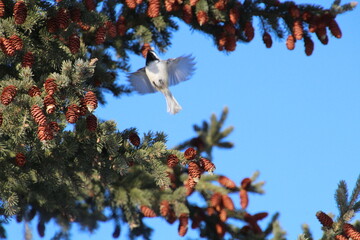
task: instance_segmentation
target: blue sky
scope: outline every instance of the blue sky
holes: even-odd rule
[[[337,208],[333,196],[339,180],[346,180],[351,191],[360,172],[360,30],[360,9],[338,16],[337,20],[342,30],[343,36],[340,40],[330,36],[328,45],[324,46],[312,35],[316,49],[311,57],[307,57],[304,52],[303,41],[298,41],[294,51],[287,50],[284,41],[274,40],[272,49],[266,49],[262,42],[260,32],[256,31],[254,40],[247,44],[238,44],[236,51],[228,54],[218,51],[214,45],[212,39],[200,33],[191,31],[184,24],[180,24],[180,30],[173,35],[173,44],[165,54],[159,54],[163,58],[171,58],[190,53],[197,59],[196,72],[190,80],[175,86],[171,90],[183,109],[178,115],[171,115],[166,112],[165,99],[160,93],[140,96],[135,94],[117,99],[107,96],[108,104],[95,112],[100,119],[117,121],[120,130],[136,126],[141,134],[150,130],[168,133],[168,147],[172,147],[186,139],[195,136],[191,126],[208,119],[212,113],[219,115],[226,105],[230,111],[226,125],[235,127],[234,132],[227,138],[236,145],[232,150],[214,150],[214,161],[217,167],[216,173],[226,175],[238,183],[242,178],[250,176],[258,169],[261,173],[259,180],[265,181],[265,195],[250,195],[249,213],[266,211],[272,214],[280,211],[280,224],[287,232],[287,239],[295,239],[301,232],[301,224],[308,223],[316,239],[321,237],[320,225],[315,217],[315,213],[320,210],[337,214]],[[170,227],[162,219],[146,221],[156,229],[152,239],[181,239],[177,234],[177,223]],[[113,223],[102,224],[100,229],[91,234],[81,232],[75,225],[72,231],[73,239],[112,239]],[[11,224],[8,230],[9,239],[21,239],[23,225]],[[131,56],[132,72],[144,66],[144,59],[137,56]],[[46,232],[45,239],[49,239],[55,229],[50,225]],[[33,239],[38,239],[35,221],[32,225],[34,230]],[[332,0],[320,1],[325,6],[331,6]],[[196,231],[189,231],[188,236],[197,237]],[[233,200],[239,206],[239,198],[234,194]],[[120,238],[126,239],[125,227]],[[125,79],[123,74],[118,83],[124,83]],[[295,1],[299,3],[308,3],[312,1]]]

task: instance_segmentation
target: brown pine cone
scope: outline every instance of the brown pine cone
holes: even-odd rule
[[[0,46],[2,50],[5,54],[9,56],[13,56],[14,55],[16,50],[10,39],[2,38],[0,38]]]
[[[353,225],[346,223],[343,226],[343,230],[346,236],[354,240],[360,240],[360,232],[357,231]]]
[[[184,21],[185,22],[189,24],[192,22],[193,15],[192,14],[192,9],[191,5],[187,4],[185,4],[182,9],[183,10],[182,13],[182,18]]]
[[[268,32],[264,32],[263,37],[263,41],[266,47],[267,48],[271,48],[272,44],[272,40],[271,36]]]
[[[187,214],[184,213],[179,216],[179,221],[178,232],[179,236],[183,236],[182,237],[186,235],[188,228],[188,218],[189,220],[188,214]]]
[[[125,35],[127,30],[126,21],[124,16],[120,15],[116,24],[117,29],[117,33],[119,36],[123,36]]]
[[[299,8],[295,5],[291,5],[288,9],[289,13],[290,13],[291,17],[295,19],[300,18],[300,12]]]
[[[60,29],[65,29],[69,26],[70,22],[70,14],[68,9],[64,8],[60,8],[57,14],[57,19],[58,25]]]
[[[82,98],[80,100],[80,116],[85,116],[87,112],[87,108],[86,105],[85,100],[86,99]]]
[[[81,11],[80,9],[76,7],[72,7],[70,10],[70,19],[74,22],[76,23],[81,21]]]
[[[75,34],[72,34],[69,38],[68,42],[68,46],[70,50],[71,53],[74,54],[78,53],[78,52],[80,48],[80,39],[78,35],[74,33]]]
[[[112,235],[114,239],[115,238],[118,238],[120,236],[120,232],[121,230],[120,225],[116,225],[116,226]]]
[[[45,233],[45,224],[43,222],[39,222],[37,226],[37,230],[40,237],[44,237]]]
[[[137,147],[140,145],[140,139],[138,135],[136,134],[138,133],[133,132],[129,134],[129,140],[131,143],[133,145]]]
[[[236,36],[234,35],[228,35],[227,37],[226,35],[225,50],[229,52],[235,51],[236,47]]]
[[[171,208],[169,213],[166,218],[166,219],[168,223],[173,224],[177,219],[176,215],[173,209]]]
[[[17,24],[23,24],[25,21],[27,17],[27,9],[26,5],[23,1],[19,1],[15,3],[13,11],[15,22]]]
[[[201,10],[196,13],[197,20],[200,26],[201,26],[207,23],[209,19],[207,12]]]
[[[31,108],[31,114],[33,117],[35,121],[38,125],[45,125],[47,120],[45,115],[42,110],[38,105],[33,105]]]
[[[228,178],[229,177],[223,176],[219,176],[218,181],[221,185],[229,189],[235,189],[236,187],[236,186],[235,182]]]
[[[216,232],[218,236],[218,237],[223,238],[226,232],[225,226],[224,223],[220,222],[219,222],[217,224],[216,222],[215,228]]]
[[[60,128],[57,122],[53,121],[52,120],[49,124],[49,126],[53,133],[56,133],[60,131]]]
[[[106,31],[105,27],[101,26],[100,26],[97,30],[95,34],[95,44],[99,45],[105,42],[106,35]]]
[[[235,209],[234,204],[232,200],[228,195],[224,194],[222,196],[222,202],[225,208],[231,211],[233,211]]]
[[[328,26],[330,30],[331,34],[337,38],[341,38],[342,37],[342,33],[341,30],[336,21],[334,18],[332,18],[329,23]]]
[[[190,163],[189,161],[188,168],[188,173],[191,178],[196,182],[198,182],[200,178],[203,171],[202,170],[200,166],[195,162],[191,161]]]
[[[301,40],[303,37],[303,29],[302,22],[299,20],[298,20],[294,22],[293,29],[292,28],[293,34],[296,40]]]
[[[40,89],[36,86],[35,85],[31,87],[28,92],[28,95],[32,97],[36,96],[40,96],[41,94],[41,93]]]
[[[236,7],[231,8],[229,12],[229,19],[231,23],[235,25],[238,21],[240,17],[239,11],[239,7],[235,6]],[[239,4],[240,6],[242,5],[240,4]]]
[[[73,104],[69,106],[68,105],[67,111],[65,115],[66,119],[69,123],[76,123],[80,115],[80,110],[79,106],[75,105],[77,104]]]
[[[52,95],[47,95],[44,99],[44,105],[46,109],[46,112],[49,114],[51,114],[55,112],[56,106],[56,102]]]
[[[246,209],[248,205],[249,202],[248,193],[245,189],[241,189],[239,194],[240,196],[240,204],[243,209]]]
[[[37,135],[38,133],[38,138],[40,141],[44,141],[51,140],[54,138],[52,129],[51,128],[49,124],[44,124],[46,125],[39,125],[38,128]]]
[[[219,10],[223,10],[225,9],[227,4],[227,0],[218,0],[214,5],[215,8]],[[196,3],[193,5],[191,6],[194,6],[196,5]],[[191,2],[191,0],[190,0],[190,4]]]
[[[286,46],[288,50],[294,50],[295,46],[296,39],[295,39],[293,35],[289,35],[286,41]]]
[[[56,17],[51,17],[53,18],[49,18],[46,23],[48,32],[51,33],[56,33],[54,32],[58,31],[59,26],[58,21]]]
[[[318,27],[315,32],[317,36],[317,37],[323,45],[327,45],[329,40],[327,34],[326,29],[323,25],[323,27]]]
[[[216,168],[214,164],[209,160],[205,158],[200,158],[200,166],[206,171],[212,173],[215,169]]]
[[[242,189],[248,190],[251,185],[251,181],[252,182],[250,178],[244,178],[241,182],[240,184]]]
[[[196,157],[197,151],[193,148],[188,148],[184,153],[184,157],[188,160],[192,160]]]
[[[94,1],[95,0],[85,0],[84,3],[85,1],[85,6],[88,11],[94,11],[96,9],[96,5]]]
[[[227,213],[225,209],[221,209],[219,213],[219,219],[223,222],[225,222],[227,219]]]
[[[5,14],[5,6],[2,0],[0,0],[0,17],[3,17]]]
[[[147,14],[150,18],[154,18],[159,16],[160,12],[160,1],[158,0],[149,0],[149,6],[148,4]]]
[[[194,192],[196,184],[198,183],[194,181],[194,178],[193,180],[190,176],[185,182],[184,185],[186,189],[186,195],[188,196],[192,194]]]
[[[22,63],[22,67],[29,67],[31,68],[34,62],[34,56],[32,52],[27,52],[23,57]]]
[[[316,214],[316,216],[320,223],[325,227],[327,227],[331,228],[333,224],[333,222],[332,218],[325,213],[321,211],[318,211]]]
[[[156,213],[153,210],[146,206],[142,205],[140,208],[140,210],[143,214],[145,217],[149,217],[151,218],[156,217]]]
[[[342,235],[336,235],[335,238],[335,240],[349,240],[346,236]]]
[[[113,22],[109,21],[108,21],[105,23],[106,27],[107,35],[112,38],[116,37],[117,33],[115,24]]]
[[[218,192],[217,192],[213,194],[210,199],[210,206],[215,208],[218,211],[222,209],[222,194]]]
[[[5,87],[2,92],[1,97],[1,103],[6,106],[7,105],[11,103],[15,97],[17,93],[17,89],[14,85],[10,85],[6,87]]]
[[[16,51],[17,50],[21,50],[23,47],[23,42],[21,38],[20,37],[16,35],[12,35],[9,39],[14,47]]]
[[[26,156],[22,153],[17,153],[15,158],[15,162],[17,166],[22,167],[26,164]]]
[[[86,126],[88,130],[93,132],[96,131],[97,127],[97,119],[95,115],[91,114],[86,118]]]
[[[310,56],[313,52],[314,48],[314,44],[310,37],[304,37],[305,52],[307,56]]]
[[[254,29],[252,23],[248,21],[248,22],[245,23],[244,33],[246,37],[248,42],[251,42],[249,41],[253,40],[254,36]]]
[[[85,95],[84,100],[86,104],[86,106],[89,112],[92,112],[97,108],[98,104],[97,98],[95,93],[91,91],[88,91]]]
[[[131,9],[135,9],[137,5],[136,0],[125,0],[126,5]]]
[[[161,216],[162,216],[166,217],[170,212],[171,208],[169,202],[170,201],[165,200],[162,200],[160,204],[160,212]]]
[[[56,80],[52,78],[48,78],[48,80],[47,78],[44,84],[44,87],[48,95],[53,95],[57,90],[57,85],[55,81]]]
[[[167,166],[171,168],[174,168],[179,162],[179,161],[178,157],[174,154],[170,154],[167,159]]]

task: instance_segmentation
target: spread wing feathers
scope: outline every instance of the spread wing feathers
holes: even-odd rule
[[[151,85],[150,81],[147,76],[145,72],[145,68],[142,68],[137,71],[133,73],[132,73],[128,76],[128,80],[135,91],[136,91],[141,94],[152,93],[156,92],[156,89]]]
[[[190,55],[186,56],[184,56],[173,59],[169,59],[167,60],[168,64],[169,84],[170,86],[175,85],[181,82],[189,79],[189,78],[193,73],[195,69],[194,64],[195,66],[194,58]]]

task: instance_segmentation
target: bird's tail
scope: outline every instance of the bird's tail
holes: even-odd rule
[[[170,114],[175,114],[179,112],[182,108],[172,94],[169,90],[166,91],[162,93],[166,96],[165,97],[167,106],[167,112],[172,113]]]

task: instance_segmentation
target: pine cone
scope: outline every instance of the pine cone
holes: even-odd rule
[[[48,78],[48,80],[47,78],[44,84],[45,91],[46,91],[48,95],[53,95],[57,90],[57,85],[55,81],[56,80],[52,78]]]
[[[251,42],[249,41],[253,40],[254,36],[254,29],[251,22],[250,23],[249,21],[245,23],[244,33],[246,37],[248,42]]]
[[[116,25],[117,25],[117,34],[120,36],[124,36],[127,30],[125,18],[124,16],[120,15]]]
[[[154,18],[159,16],[160,12],[160,1],[158,0],[149,0],[149,6],[148,4],[147,14],[150,18]]]
[[[115,24],[113,22],[109,21],[108,21],[105,23],[106,27],[107,35],[112,38],[116,37],[117,33]]]
[[[240,204],[243,209],[246,209],[248,205],[249,202],[248,193],[245,189],[241,189],[239,195],[240,193]]]
[[[0,17],[3,17],[5,14],[5,6],[2,0],[0,0]]]
[[[191,178],[196,182],[198,182],[200,178],[203,171],[202,170],[200,166],[195,162],[192,162],[192,160],[189,164],[188,169],[188,173]]]
[[[39,96],[41,95],[41,91],[40,90],[37,86],[33,86],[29,89],[28,94],[28,95],[32,97]]]
[[[332,18],[329,23],[328,26],[330,30],[331,34],[337,38],[341,38],[342,37],[342,33],[340,28],[337,23],[335,19]]]
[[[315,32],[318,38],[323,45],[327,45],[328,43],[328,37],[326,32],[326,28],[324,27],[318,27]]]
[[[227,219],[227,213],[225,209],[221,209],[219,213],[219,217],[220,221],[225,222]]]
[[[96,5],[94,1],[95,0],[86,0],[84,1],[86,9],[89,11],[94,11],[96,9]]]
[[[302,22],[299,20],[298,20],[294,22],[293,28],[292,31],[293,29],[293,34],[296,40],[301,40],[303,37],[303,29]]]
[[[53,99],[52,95],[47,95],[44,99],[44,105],[46,109],[46,112],[49,114],[51,114],[55,112],[56,106],[56,102],[54,98]]]
[[[165,200],[162,200],[160,204],[160,212],[161,216],[162,216],[166,217],[170,212],[171,208],[169,202],[170,201]]]
[[[192,194],[194,192],[196,184],[198,183],[194,181],[194,178],[193,180],[190,176],[185,182],[184,185],[186,189],[186,195],[188,196]]]
[[[77,23],[81,21],[81,10],[79,8],[75,7],[74,7],[70,9],[70,18],[73,22]]]
[[[87,112],[87,110],[86,103],[84,98],[81,98],[80,101],[80,116],[85,116]]]
[[[35,121],[38,125],[45,125],[47,120],[45,115],[42,110],[38,105],[33,105],[31,108],[31,114],[33,117]]]
[[[173,224],[177,219],[176,215],[173,209],[171,208],[169,213],[166,218],[166,219],[168,223]]]
[[[288,50],[294,50],[295,46],[296,39],[292,36],[294,35],[289,35],[286,41],[286,46]]]
[[[13,11],[14,15],[15,23],[18,24],[23,24],[25,22],[27,15],[27,8],[24,2],[23,1],[19,1],[15,3]]]
[[[39,222],[37,226],[37,230],[40,237],[44,237],[45,233],[45,227],[44,223],[40,222]]]
[[[217,43],[218,49],[219,51],[223,51],[227,40],[227,38],[225,34],[226,33],[222,33],[216,37],[217,39]]]
[[[184,153],[184,157],[188,160],[192,160],[196,157],[197,151],[193,148],[188,148]]]
[[[271,48],[272,44],[272,40],[271,36],[268,32],[264,32],[263,37],[263,41],[266,46],[266,48]]]
[[[343,235],[336,235],[335,238],[335,240],[350,240],[348,238]]]
[[[136,4],[139,5],[144,1],[142,0],[136,0]]]
[[[314,44],[310,37],[304,37],[305,52],[307,56],[310,56],[313,52],[314,48]]]
[[[182,237],[186,235],[188,228],[188,218],[189,220],[188,214],[187,214],[184,213],[179,216],[179,223],[178,232],[179,236],[183,236]]]
[[[353,225],[346,223],[343,226],[343,230],[346,236],[354,240],[360,240],[360,232],[357,231]]]
[[[1,97],[1,103],[6,106],[7,105],[11,103],[15,97],[17,93],[17,88],[15,86],[11,85],[10,85],[6,87],[5,87],[2,92]]]
[[[26,156],[22,153],[17,153],[15,158],[15,162],[17,166],[22,167],[26,164]]]
[[[16,50],[10,39],[2,38],[0,38],[0,46],[2,50],[5,54],[9,56],[13,56],[14,55]]]
[[[8,39],[10,40],[12,45],[14,46],[15,50],[21,50],[23,47],[23,43],[22,39],[18,36],[17,35],[13,35]]]
[[[129,142],[130,140],[131,144],[137,147],[140,145],[140,139],[138,135],[136,134],[138,133],[133,132],[131,134],[130,132],[129,138]]]
[[[229,12],[229,18],[231,23],[235,25],[238,21],[240,17],[239,10],[239,8],[235,6],[236,7],[231,8]]]
[[[224,207],[229,210],[232,211],[235,209],[234,204],[232,200],[228,195],[224,194],[222,196],[222,202]]]
[[[170,12],[174,10],[174,4],[175,2],[171,0],[166,0],[164,1],[165,9],[167,12]]]
[[[73,104],[69,106],[65,115],[66,116],[66,120],[70,123],[76,123],[80,115],[80,110],[79,106],[75,105],[77,104]]]
[[[235,35],[230,35],[226,37],[225,48],[226,51],[230,52],[235,51],[236,47],[236,39]]]
[[[227,0],[218,0],[214,5],[215,8],[221,11],[225,9],[227,4]],[[195,4],[196,5],[191,5],[193,6],[197,5]],[[190,1],[191,3],[191,0]]]
[[[216,208],[214,209],[218,210],[222,209],[222,194],[218,192],[217,192],[213,194],[210,199],[210,206]]]
[[[56,17],[51,17],[53,18],[49,18],[46,23],[47,25],[47,29],[49,33],[54,33],[58,31],[59,26],[58,21]]]
[[[106,31],[105,27],[101,26],[100,26],[97,30],[95,34],[95,44],[99,45],[105,42],[106,35]]]
[[[115,238],[118,238],[120,236],[120,232],[121,230],[120,225],[116,225],[116,226],[112,235],[114,239]]]
[[[144,43],[144,44],[141,49],[141,52],[144,58],[146,58],[148,51],[151,50],[151,47],[149,43]]]
[[[60,8],[57,14],[57,19],[58,25],[60,29],[65,29],[69,26],[70,22],[70,14],[68,9],[64,8]]]
[[[251,181],[252,182],[250,178],[245,178],[241,181],[241,185],[240,183],[242,189],[247,190],[248,190],[251,185]]]
[[[125,0],[126,5],[131,9],[135,9],[137,5],[136,0]]]
[[[185,22],[189,24],[192,22],[193,15],[192,14],[192,9],[191,5],[187,4],[185,4],[182,9],[183,10],[182,13],[183,13],[182,18],[184,21]]]
[[[200,166],[206,171],[212,173],[215,169],[216,168],[214,164],[209,160],[205,158],[200,158]]]
[[[52,120],[49,124],[49,126],[52,132],[55,133],[59,132],[60,130],[60,128],[57,122],[53,121]]]
[[[78,52],[80,48],[80,39],[78,35],[74,33],[75,34],[72,34],[69,38],[68,42],[68,46],[70,50],[71,53],[74,54],[78,53]]]
[[[94,92],[90,91],[88,91],[85,95],[84,100],[86,104],[86,106],[89,112],[92,112],[97,108],[98,104],[97,98]]]
[[[143,214],[145,217],[149,217],[151,218],[156,217],[156,213],[153,210],[146,206],[142,205],[140,208],[140,210]]]
[[[31,68],[34,62],[34,56],[32,52],[27,52],[23,57],[22,63],[22,67],[29,67]]]
[[[88,130],[93,132],[96,131],[97,127],[97,119],[95,115],[91,114],[88,117],[87,115],[86,122],[86,126]]]
[[[196,14],[199,25],[201,26],[207,23],[209,19],[208,16],[207,12],[201,10],[196,13]]]
[[[228,178],[229,177],[223,176],[219,176],[218,181],[221,185],[229,189],[235,189],[236,187],[236,186],[235,182]]]
[[[235,35],[236,31],[234,24],[230,23],[226,23],[224,26],[224,27],[223,31],[224,30],[226,34],[231,35]]]
[[[52,129],[51,128],[49,124],[44,124],[46,125],[42,125],[38,126],[38,132],[37,130],[38,138],[41,142],[42,141],[52,140],[54,136],[53,135]]]
[[[219,222],[217,224],[216,222],[215,229],[217,234],[219,238],[223,238],[226,232],[226,230],[224,224],[225,223]]]
[[[174,168],[179,162],[179,161],[178,157],[174,154],[170,154],[167,159],[167,166],[171,168]]]
[[[289,13],[290,13],[291,17],[295,19],[300,18],[300,12],[299,8],[295,5],[291,5],[288,9]]]

